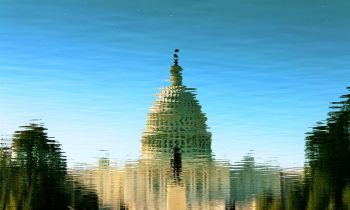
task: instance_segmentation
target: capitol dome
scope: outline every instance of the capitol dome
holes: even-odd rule
[[[208,130],[206,123],[207,118],[201,110],[201,106],[196,98],[195,89],[193,88],[187,88],[182,82],[182,69],[178,64],[178,50],[175,50],[174,59],[174,65],[171,66],[170,71],[170,80],[171,84],[168,87],[162,88],[161,92],[157,95],[157,99],[152,107],[148,116],[146,128],[142,136],[142,148],[143,152],[170,152],[176,147],[180,148],[182,153],[190,152],[193,153],[207,153],[211,151],[211,134]]]

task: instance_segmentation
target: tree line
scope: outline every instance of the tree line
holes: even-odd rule
[[[257,209],[266,210],[275,210],[279,209],[294,210],[346,210],[350,209],[350,94],[345,94],[340,97],[340,101],[331,103],[330,111],[326,120],[317,122],[310,132],[306,133],[305,144],[305,160],[304,172],[302,176],[296,179],[288,179],[281,174],[281,195],[276,197],[265,195],[258,197],[257,202]],[[350,90],[350,86],[346,89]]]
[[[98,203],[97,194],[92,190],[86,188],[67,173],[67,166],[65,157],[58,142],[52,138],[48,137],[47,130],[42,123],[30,123],[29,125],[21,126],[19,131],[15,132],[10,142],[6,142],[3,138],[0,147],[0,209],[28,210],[43,209],[61,209],[98,209]]]

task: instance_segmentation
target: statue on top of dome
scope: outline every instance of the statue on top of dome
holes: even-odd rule
[[[174,52],[174,66],[178,66],[178,57],[177,53],[179,52],[179,49],[175,49]]]

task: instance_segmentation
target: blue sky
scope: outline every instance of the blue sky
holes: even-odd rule
[[[120,158],[136,158],[139,154],[141,133],[146,121],[147,112],[154,100],[159,87],[166,86],[174,48],[180,48],[180,64],[184,69],[184,84],[198,89],[198,97],[208,118],[208,124],[213,134],[213,149],[218,158],[227,158],[235,162],[252,149],[260,161],[275,159],[283,166],[303,165],[305,133],[318,121],[326,118],[330,101],[338,101],[338,97],[346,92],[345,86],[349,86],[350,70],[350,2],[341,0],[335,1],[218,1],[136,1],[130,2],[113,0],[97,1],[19,1],[2,0],[0,10],[0,133],[9,134],[32,119],[41,119],[49,129],[49,135],[60,141],[71,162],[82,162],[101,155],[100,149],[108,149],[111,157]]]

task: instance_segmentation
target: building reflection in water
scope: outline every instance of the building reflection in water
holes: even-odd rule
[[[206,124],[207,118],[201,110],[201,106],[196,98],[195,89],[186,87],[182,82],[182,69],[178,64],[177,50],[175,50],[174,59],[174,64],[170,69],[170,79],[171,85],[161,90],[148,116],[146,128],[142,136],[142,150],[141,157],[138,161],[128,163],[121,167],[111,165],[108,158],[101,158],[98,167],[80,171],[82,179],[96,187],[100,202],[100,206],[107,209],[169,209],[252,209],[256,208],[257,196],[258,192],[269,192],[272,197],[278,197],[280,193],[280,176],[278,168],[264,167],[257,167],[252,157],[247,157],[235,166],[231,166],[228,161],[218,161],[213,158],[211,147],[211,135]]]

